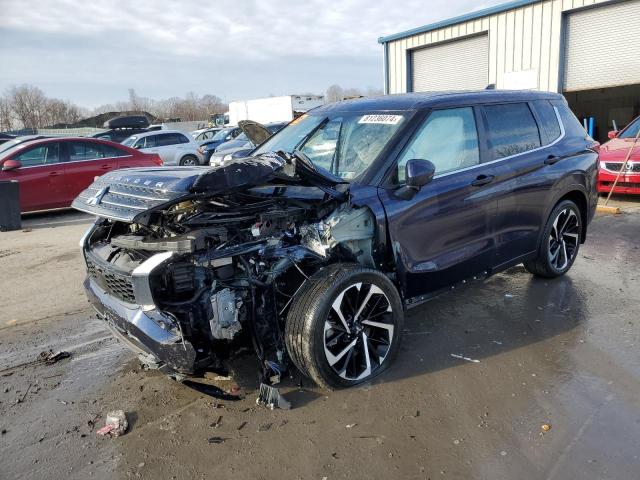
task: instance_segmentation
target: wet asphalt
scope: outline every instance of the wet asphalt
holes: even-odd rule
[[[373,382],[354,389],[332,392],[321,391],[294,372],[281,389],[294,406],[289,412],[255,407],[256,380],[253,359],[249,354],[232,362],[233,378],[222,385],[239,384],[246,397],[238,402],[217,401],[156,373],[142,370],[133,355],[115,340],[91,312],[82,296],[77,238],[91,219],[67,213],[33,218],[23,232],[1,233],[0,243],[0,478],[156,478],[319,479],[325,478],[624,479],[640,478],[640,212],[634,203],[622,216],[597,216],[573,268],[565,277],[550,281],[533,278],[520,267],[447,294],[409,312],[402,348],[394,366]],[[109,409],[125,409],[131,425],[126,435],[111,439],[96,435]],[[67,350],[73,355],[52,365],[34,363],[42,350]]]

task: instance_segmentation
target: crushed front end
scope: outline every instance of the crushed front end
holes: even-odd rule
[[[336,261],[353,261],[372,265],[371,251],[374,223],[369,209],[351,206],[345,194],[317,178],[305,183],[295,171],[281,172],[286,163],[270,158],[236,163],[246,170],[233,181],[230,166],[213,169],[134,171],[124,176],[104,175],[76,200],[73,207],[100,215],[81,242],[87,269],[86,292],[96,311],[114,333],[150,362],[170,374],[193,375],[206,370],[221,370],[224,360],[247,347],[254,349],[259,361],[262,381],[269,383],[286,369],[287,357],[282,333],[289,305],[298,290],[308,277],[323,266]],[[262,176],[257,175],[247,180],[251,166],[263,169]]]

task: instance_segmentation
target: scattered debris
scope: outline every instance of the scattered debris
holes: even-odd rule
[[[208,441],[209,444],[220,444],[225,442],[226,440],[226,438],[215,436],[208,439]]]
[[[56,363],[60,360],[65,359],[71,357],[70,353],[66,351],[59,351],[54,353],[51,349],[47,352],[41,352],[40,357],[43,362],[47,365],[52,365]]]
[[[218,428],[221,425],[223,416],[219,416],[217,420],[209,425],[214,428]]]
[[[261,383],[259,393],[256,402],[259,405],[263,405],[268,407],[273,410],[273,409],[278,408],[287,410],[291,408],[291,403],[285,399],[280,393],[278,389],[267,384]]]
[[[501,341],[493,340],[493,344],[494,343],[498,345],[502,345],[502,342]]]
[[[270,430],[272,426],[272,423],[262,424],[258,429],[258,432],[264,432]]]
[[[123,410],[117,410],[108,413],[106,417],[105,426],[99,429],[96,433],[103,436],[108,435],[115,437],[122,435],[125,433],[128,427],[128,422],[125,414]]]
[[[347,424],[345,427],[345,428],[350,429],[355,427],[356,425],[357,427],[357,423],[352,423],[354,424]]]
[[[36,360],[25,362],[5,368],[0,371],[1,376],[10,376],[16,370],[21,369],[28,366],[34,366],[42,364],[51,365],[58,362],[60,360],[71,357],[71,353],[64,351],[55,352],[55,353],[51,350],[41,352]]]
[[[237,428],[238,431],[242,430],[247,424],[249,422],[245,421],[241,423]]]
[[[510,299],[514,298],[514,295],[509,293],[506,293],[504,296],[505,298]]]
[[[0,432],[1,435],[5,435],[7,432],[7,430],[3,428]]]
[[[222,400],[232,401],[236,401],[241,399],[242,397],[237,394],[233,392],[233,386],[231,393],[226,392],[222,389],[214,385],[197,382],[190,380],[186,379],[181,381],[182,384],[188,387],[205,394]]]
[[[33,385],[33,383],[30,383],[25,392],[21,397],[16,398],[16,400],[15,404],[17,404],[22,403],[25,399],[30,390]]]
[[[480,363],[480,360],[474,359],[469,358],[459,354],[450,354],[451,356],[452,357],[464,360],[469,362],[476,363]]]
[[[543,432],[547,432],[551,429],[551,425],[546,423],[541,425],[541,429]]]
[[[503,451],[500,452],[501,457],[502,456],[506,456],[507,454],[507,452],[503,450]]]

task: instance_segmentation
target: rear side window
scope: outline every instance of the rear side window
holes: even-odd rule
[[[189,138],[182,134],[176,134],[178,135],[179,143],[188,143],[190,142]]]
[[[68,142],[69,156],[69,161],[77,161],[94,160],[104,158],[105,155],[100,145],[89,142]]]
[[[584,139],[588,138],[588,134],[580,122],[566,104],[559,101],[557,102],[553,102],[554,106],[558,109],[559,114],[565,130],[565,134],[569,137],[579,137]]]
[[[535,119],[527,103],[511,103],[513,104],[487,105],[483,106],[487,124],[490,153],[492,159],[498,159],[518,154],[532,150],[541,146],[540,135]]]
[[[128,155],[128,153],[115,147],[113,147],[109,145],[100,145],[103,151],[106,158],[113,158],[120,157]]]
[[[554,109],[548,100],[536,100],[532,103],[540,122],[540,132],[543,145],[547,145],[553,142],[560,136],[561,132],[560,126]]]
[[[188,139],[186,139],[183,135],[179,134],[167,133],[169,134],[158,135],[158,141],[157,146],[164,146],[173,145],[181,143],[188,143]],[[187,141],[183,141],[183,137],[185,140]]]

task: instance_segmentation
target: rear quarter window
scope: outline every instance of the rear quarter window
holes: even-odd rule
[[[534,100],[532,104],[540,123],[539,125],[540,129],[541,138],[543,145],[548,145],[557,139],[560,135],[561,131],[557,116],[553,107],[548,100]]]
[[[491,159],[498,159],[522,153],[540,147],[541,143],[540,135],[536,121],[527,103],[512,103],[508,104],[487,105],[483,106],[486,123]]]
[[[566,104],[559,102],[553,102],[553,105],[557,108],[565,130],[565,135],[569,137],[579,137],[583,139],[587,139],[590,138],[580,122]]]

